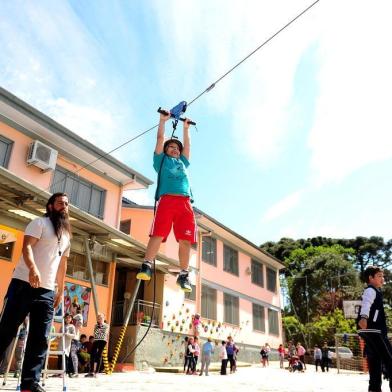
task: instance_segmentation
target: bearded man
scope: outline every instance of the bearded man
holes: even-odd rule
[[[67,261],[70,250],[71,231],[68,214],[68,196],[63,193],[55,193],[48,199],[45,215],[30,222],[26,227],[22,252],[19,262],[16,267],[4,301],[4,306],[0,321],[0,354],[4,352],[17,333],[18,327],[29,314],[29,329],[22,371],[21,390],[34,392],[45,391],[39,384],[41,373],[48,347],[48,338],[54,313],[54,309],[60,303],[64,289],[64,283]],[[54,290],[57,282],[57,291]]]

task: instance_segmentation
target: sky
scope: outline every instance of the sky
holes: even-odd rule
[[[376,235],[392,239],[392,119],[390,105],[392,101],[392,52],[390,48],[392,3],[388,0],[365,1],[361,0],[320,0],[311,10],[262,48],[189,107],[186,114],[197,123],[197,129],[192,129],[192,150],[190,174],[196,207],[256,244],[278,240],[282,237],[306,238],[320,235],[337,238]],[[0,85],[105,151],[109,151],[158,123],[157,107],[169,108],[184,100],[189,102],[308,6],[313,0],[187,0],[143,0],[128,1],[84,0],[30,1],[2,0],[0,10]],[[156,135],[154,130],[114,152],[114,156],[152,180],[156,180],[152,159]],[[146,190],[127,192],[127,197],[141,204],[152,205],[155,190],[153,186]]]

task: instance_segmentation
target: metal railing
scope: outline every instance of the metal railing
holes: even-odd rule
[[[146,301],[142,300],[136,300],[128,325],[135,325],[139,324],[144,325],[148,325],[152,317],[152,327],[159,327],[159,321],[161,309],[161,305],[159,303],[155,303],[154,314],[152,315],[153,306],[153,302]],[[112,321],[113,325],[123,325],[125,315],[127,311],[128,301],[121,300],[123,301],[118,301],[113,305],[112,316]]]

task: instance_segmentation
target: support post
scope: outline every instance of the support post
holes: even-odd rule
[[[96,286],[94,277],[92,264],[91,255],[89,244],[89,239],[86,237],[84,238],[85,242],[85,250],[86,252],[88,269],[90,277],[90,281],[91,285],[94,304],[94,307],[96,315],[99,313],[99,307],[98,298],[96,290]]]

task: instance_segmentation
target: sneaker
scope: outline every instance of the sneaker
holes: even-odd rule
[[[87,377],[94,377],[94,373],[88,373],[84,376]]]
[[[139,272],[136,277],[137,279],[142,280],[148,281],[151,279],[152,273],[151,266],[149,263],[143,262],[142,266]]]
[[[178,277],[176,282],[179,287],[185,292],[192,292],[192,288],[190,283],[188,273],[180,273]]]

